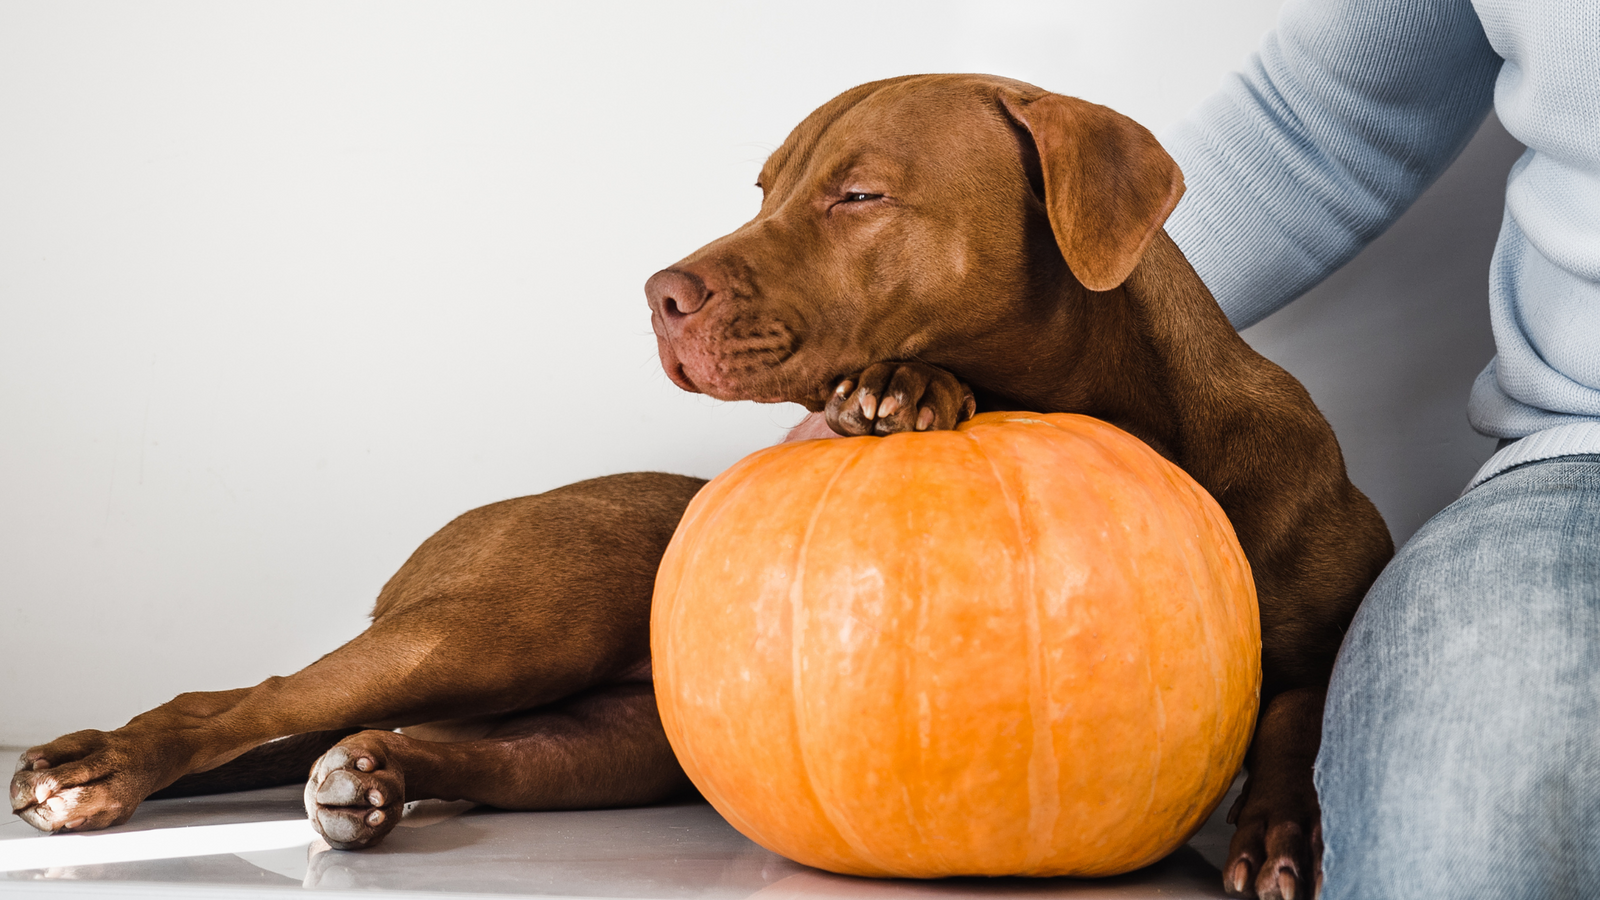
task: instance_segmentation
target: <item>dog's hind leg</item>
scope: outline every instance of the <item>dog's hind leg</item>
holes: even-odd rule
[[[398,823],[404,803],[420,799],[469,800],[504,809],[547,810],[641,805],[691,793],[693,788],[674,756],[661,725],[651,683],[624,683],[597,688],[536,711],[505,718],[483,738],[456,742],[422,740],[390,731],[364,731],[343,740],[314,765],[304,796],[309,817],[332,847],[357,850],[377,843]]]
[[[293,676],[269,678],[253,688],[184,694],[111,732],[79,731],[23,753],[10,787],[13,811],[43,831],[82,830],[126,822],[143,798],[190,773],[211,770],[274,738],[360,726],[383,728],[473,716],[501,716],[543,706],[590,688],[623,679],[648,662],[648,611],[656,566],[685,506],[703,481],[648,472],[599,479],[470,511],[425,542],[382,590],[370,629]]]

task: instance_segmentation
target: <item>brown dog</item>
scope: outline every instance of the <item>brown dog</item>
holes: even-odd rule
[[[819,433],[821,419],[843,434],[951,427],[977,406],[1095,414],[1136,434],[1189,471],[1228,511],[1255,570],[1263,615],[1264,701],[1224,881],[1231,894],[1300,897],[1311,887],[1319,815],[1309,770],[1318,742],[1322,694],[1343,627],[1392,548],[1381,519],[1348,480],[1332,433],[1297,382],[1242,342],[1160,226],[1182,192],[1178,169],[1145,130],[1109,110],[1000,78],[919,75],[856,87],[809,116],[764,167],[762,212],[747,225],[652,278],[647,286],[664,367],[678,385],[726,399],[801,402],[816,413],[794,436]],[[43,830],[86,829],[123,822],[144,797],[161,788],[195,791],[301,777],[313,757],[353,726],[407,729],[353,733],[317,761],[307,788],[308,812],[335,847],[368,846],[389,832],[405,799],[461,797],[513,809],[642,804],[688,789],[661,732],[650,690],[646,622],[654,566],[699,480],[641,473],[601,479],[467,513],[424,544],[382,591],[370,630],[298,674],[239,691],[184,695],[112,732],[79,732],[25,753],[12,786],[13,808]]]
[[[1332,431],[1298,382],[1241,340],[1161,226],[1182,193],[1181,172],[1145,129],[1108,109],[1008,80],[973,76],[914,76],[858,86],[813,113],[768,160],[758,181],[766,196],[755,220],[653,277],[647,287],[663,362],[676,384],[721,398],[800,401],[843,434],[951,427],[975,407],[1085,413],[1114,423],[1149,443],[1206,487],[1229,515],[1254,569],[1262,616],[1263,702],[1223,882],[1233,895],[1307,896],[1319,869],[1319,810],[1311,779],[1326,685],[1345,625],[1393,549],[1377,510],[1349,481]]]

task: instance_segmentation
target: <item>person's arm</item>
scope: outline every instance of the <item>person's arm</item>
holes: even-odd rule
[[[1384,231],[1459,154],[1488,112],[1501,59],[1490,46],[1475,11],[1466,0],[1288,0],[1274,29],[1245,68],[1162,139],[1184,172],[1187,192],[1166,226],[1238,329],[1252,324],[1308,290]]]

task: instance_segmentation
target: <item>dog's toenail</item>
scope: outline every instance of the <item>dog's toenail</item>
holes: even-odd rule
[[[884,399],[879,406],[878,411],[879,417],[887,417],[892,415],[901,406],[899,401],[894,395]]]
[[[64,830],[72,830],[81,827],[86,821],[86,817],[79,817],[65,823],[63,827]]]
[[[935,416],[934,410],[930,407],[925,407],[919,413],[917,421],[915,425],[915,430],[920,431],[926,431],[932,426]]]
[[[848,396],[854,388],[854,382],[850,380],[846,380],[841,382],[835,390],[835,394],[840,397]]]
[[[860,408],[864,417],[869,420],[876,418],[878,406],[877,398],[869,393],[864,393],[861,398],[860,403]]]
[[[47,759],[38,759],[33,761],[32,766],[32,771],[40,771],[50,768],[51,764]]]
[[[366,818],[367,825],[376,826],[381,825],[384,820],[384,813],[380,810],[373,810]]]
[[[53,812],[59,813],[64,812],[66,805],[66,800],[62,797],[58,795],[49,797],[44,804]]]
[[[376,807],[384,805],[384,798],[382,794],[379,790],[375,789],[369,792],[368,796],[369,804]]]
[[[362,757],[355,761],[355,768],[363,772],[370,772],[374,767],[374,763],[370,758]]]
[[[1250,867],[1248,861],[1241,859],[1232,868],[1229,881],[1232,891],[1237,894],[1241,894],[1245,891],[1249,876]]]
[[[1279,890],[1284,900],[1295,900],[1297,885],[1297,881],[1292,871],[1288,869],[1280,869],[1277,876]]]

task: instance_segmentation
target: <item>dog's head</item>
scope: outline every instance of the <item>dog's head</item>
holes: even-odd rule
[[[663,367],[678,386],[724,399],[799,402],[818,410],[837,380],[879,361],[918,359],[963,375],[963,360],[1003,344],[1008,333],[1048,317],[1065,291],[1110,291],[1126,280],[1183,192],[1179,169],[1145,128],[1104,107],[993,76],[921,75],[870,83],[847,91],[808,116],[764,165],[758,184],[764,195],[759,214],[744,226],[653,276],[645,286]]]

